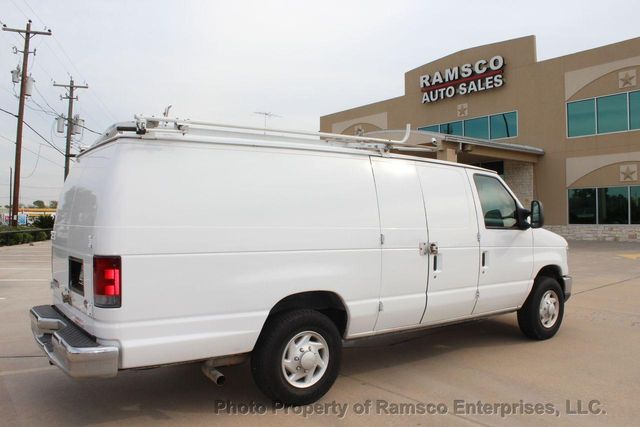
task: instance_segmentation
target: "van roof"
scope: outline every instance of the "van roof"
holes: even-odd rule
[[[111,126],[86,150],[80,153],[80,157],[96,148],[119,139],[150,140],[265,147],[340,153],[403,159],[475,169],[495,173],[494,171],[471,165],[428,158],[404,153],[408,152],[419,153],[434,152],[438,150],[434,137],[432,145],[416,144],[406,144],[411,128],[407,125],[404,140],[394,140],[371,137],[275,129],[257,128],[174,119],[136,116],[136,121],[117,123]]]

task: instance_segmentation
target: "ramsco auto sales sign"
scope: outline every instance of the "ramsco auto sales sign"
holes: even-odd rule
[[[497,55],[487,60],[481,59],[472,64],[468,63],[463,65],[445,69],[444,72],[437,71],[432,74],[428,74],[420,76],[420,86],[423,93],[422,99],[422,103],[432,103],[447,98],[451,98],[457,95],[464,95],[500,87],[504,84],[503,75],[504,59],[501,55]]]

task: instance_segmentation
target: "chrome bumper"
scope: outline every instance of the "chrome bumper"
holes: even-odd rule
[[[59,313],[54,307],[45,305],[31,308],[30,313],[32,331],[36,340],[51,362],[73,378],[103,378],[116,376],[118,369],[118,360],[119,348],[112,346],[105,346],[98,344],[96,340]]]
[[[563,282],[563,286],[565,298],[565,302],[570,298],[572,291],[572,277],[570,276],[563,276],[562,278]]]

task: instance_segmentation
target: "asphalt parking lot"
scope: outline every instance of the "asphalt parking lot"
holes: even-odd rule
[[[640,244],[571,242],[570,265],[574,279],[574,294],[567,305],[564,321],[558,335],[549,341],[533,342],[522,337],[513,314],[478,322],[398,337],[392,342],[373,342],[345,350],[341,374],[330,392],[314,407],[284,410],[272,407],[253,384],[247,364],[224,369],[228,383],[219,388],[202,375],[198,364],[123,373],[114,379],[75,381],[47,363],[32,339],[27,308],[49,302],[50,242],[28,245],[0,248],[0,423],[7,426],[60,425],[244,425],[248,424],[275,425],[392,425],[637,425],[640,414],[640,362]],[[524,415],[520,413],[541,403],[545,415]],[[437,415],[422,414],[437,405],[448,413]],[[265,414],[232,415],[252,409]],[[401,416],[392,412],[411,412],[412,408],[419,413]]]

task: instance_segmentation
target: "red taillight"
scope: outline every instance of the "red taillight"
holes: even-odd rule
[[[94,304],[96,307],[109,308],[116,308],[121,306],[121,258],[118,256],[94,256],[93,263]]]

